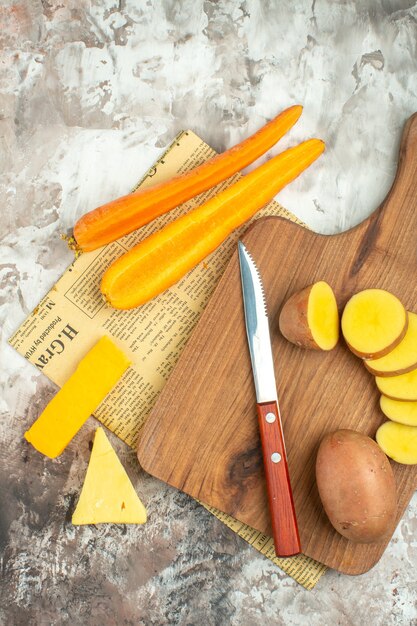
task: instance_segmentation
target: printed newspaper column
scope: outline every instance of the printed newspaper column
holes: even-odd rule
[[[114,310],[104,302],[99,287],[102,274],[115,259],[151,233],[229,185],[239,178],[239,173],[223,183],[186,203],[138,230],[98,250],[83,254],[77,258],[10,339],[9,343],[22,355],[60,387],[74,371],[77,363],[103,334],[108,334],[130,358],[133,364],[97,410],[95,416],[107,427],[132,447],[136,447],[141,428],[155,401],[177,360],[227,263],[231,256],[239,236],[247,228],[247,224],[233,234],[213,253],[173,287],[139,308],[128,311]],[[182,131],[169,148],[136,186],[143,188],[161,182],[200,164],[216,153],[191,131]],[[259,532],[246,527],[215,509],[208,509],[269,558],[268,545],[259,542]],[[322,565],[305,557],[299,573],[292,560],[292,576],[307,587],[313,585],[324,570]],[[300,223],[295,217],[273,200],[256,216],[279,215]],[[289,572],[283,561],[279,560],[279,567]]]

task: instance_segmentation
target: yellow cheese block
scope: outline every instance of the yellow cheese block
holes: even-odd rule
[[[25,434],[26,440],[30,443],[41,453],[51,458],[58,457],[88,418],[92,414],[129,366],[130,362],[123,352],[117,347],[112,342],[107,336],[103,336],[79,363],[77,369],[47,406],[44,411]]]
[[[72,523],[76,525],[106,523],[141,524],[146,522],[147,516],[146,510],[136,493],[130,480],[102,428],[98,428],[96,432],[93,447],[85,480],[77,506],[72,518]]]

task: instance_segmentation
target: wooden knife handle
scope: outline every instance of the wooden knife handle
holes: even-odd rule
[[[275,552],[278,557],[286,557],[295,555],[301,552],[301,548],[286,455],[279,408],[277,402],[257,404],[257,408],[262,447],[265,472],[275,548]]]

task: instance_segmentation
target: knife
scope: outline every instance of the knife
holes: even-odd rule
[[[277,557],[293,556],[301,552],[299,535],[289,474],[277,393],[265,297],[261,277],[254,261],[243,243],[239,240],[238,247],[246,328],[256,394],[258,420],[263,453],[263,457],[275,549]]]

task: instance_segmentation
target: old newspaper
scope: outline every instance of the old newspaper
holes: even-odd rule
[[[236,231],[211,255],[171,289],[137,309],[126,311],[115,310],[104,303],[99,288],[101,276],[113,260],[151,233],[236,180],[239,174],[127,236],[98,250],[80,255],[11,338],[9,344],[60,387],[74,370],[78,362],[103,334],[109,334],[132,360],[133,365],[96,411],[94,416],[129,445],[136,448],[141,429],[147,416],[176,362],[228,261],[241,231]],[[137,186],[143,188],[168,179],[200,164],[215,154],[213,150],[190,130],[179,134],[165,153],[147,173]],[[274,555],[272,540],[250,527],[211,507],[206,507],[224,523],[306,588],[312,588],[324,572],[325,566],[303,555],[286,559],[277,559]],[[273,200],[258,215],[280,215],[297,222],[295,217]]]

